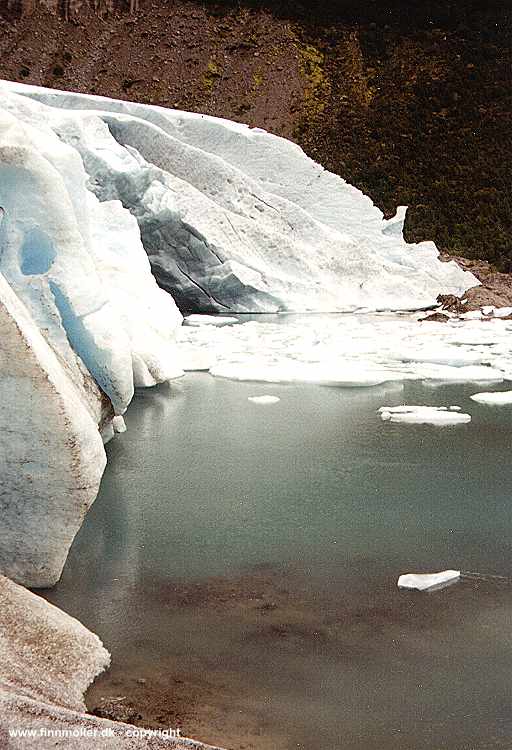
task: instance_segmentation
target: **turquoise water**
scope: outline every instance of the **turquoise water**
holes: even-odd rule
[[[186,735],[232,748],[334,750],[416,750],[509,748],[512,736],[512,564],[511,461],[512,409],[482,407],[468,399],[478,386],[427,387],[406,382],[403,392],[395,388],[347,389],[238,383],[215,379],[206,374],[191,374],[171,385],[138,393],[127,415],[128,431],[108,445],[109,463],[99,496],[73,546],[61,583],[46,596],[99,634],[113,655],[113,669],[93,688],[96,693],[137,697],[141,684],[165,697],[160,726],[173,704]],[[445,428],[382,423],[376,411],[381,405],[405,403],[459,404],[474,417],[471,424]],[[425,594],[398,591],[395,580],[400,573],[455,568],[511,577],[511,581],[465,581],[440,592]],[[278,395],[282,401],[272,406],[254,406],[246,397],[265,393]]]

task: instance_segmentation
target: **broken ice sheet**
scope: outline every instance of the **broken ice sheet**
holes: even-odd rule
[[[438,590],[455,582],[460,578],[460,571],[454,570],[446,570],[440,572],[424,574],[417,574],[411,573],[400,575],[397,584],[399,588],[413,589],[422,591],[433,590]]]

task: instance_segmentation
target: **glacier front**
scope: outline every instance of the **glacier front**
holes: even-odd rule
[[[404,209],[399,210],[395,219],[387,220],[366,195],[311,160],[292,142],[262,131],[217,118],[157,107],[6,82],[0,85],[3,106],[19,120],[52,132],[80,156],[87,174],[87,189],[101,202],[117,200],[136,218],[154,274],[162,288],[170,291],[183,312],[218,312],[335,311],[416,309],[433,306],[439,293],[459,295],[479,282],[453,262],[441,264],[434,243],[407,244],[403,238]]]

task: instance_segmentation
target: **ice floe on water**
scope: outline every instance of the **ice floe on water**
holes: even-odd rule
[[[512,405],[512,391],[505,391],[501,392],[482,392],[474,394],[470,398],[476,402],[483,404],[496,406],[501,405]]]
[[[276,396],[266,395],[261,395],[259,396],[254,396],[248,397],[248,401],[260,405],[269,405],[277,403],[280,401],[280,398]]]
[[[213,356],[208,352],[203,352],[192,347],[182,347],[180,350],[180,364],[184,372],[195,371],[209,371],[215,362]]]
[[[432,383],[440,382],[441,383],[447,382],[459,384],[469,382],[481,383],[490,381],[496,383],[502,382],[504,378],[501,371],[491,366],[463,366],[459,367],[440,365],[431,366],[426,366],[424,373],[424,379],[432,381]]]
[[[378,410],[383,421],[388,421],[397,423],[416,424],[427,424],[443,426],[448,425],[464,424],[471,421],[471,416],[459,411],[460,407],[435,407],[431,406],[403,405],[394,407],[383,406]]]
[[[422,591],[429,590],[440,589],[460,579],[461,572],[456,570],[446,570],[441,572],[425,574],[404,574],[399,577],[397,584],[399,588],[413,589]]]
[[[235,380],[289,384],[296,383],[308,383],[320,385],[340,387],[355,387],[381,385],[390,379],[387,372],[354,367],[354,368],[343,371],[336,372],[327,365],[312,363],[246,363],[227,363],[214,365],[210,371],[213,376]]]
[[[113,428],[115,433],[119,433],[118,434],[126,432],[127,428],[123,417],[121,416],[115,416],[112,421]]]
[[[198,314],[193,314],[186,317],[183,321],[184,325],[193,326],[211,325],[216,326],[221,326],[230,325],[238,323],[238,318],[226,316]]]
[[[411,380],[420,381],[431,386],[447,383],[499,383],[512,379],[512,321],[495,318],[484,324],[478,320],[450,320],[448,324],[432,323],[427,327],[419,324],[415,314],[382,314],[348,315],[259,316],[258,320],[241,321],[238,326],[213,327],[209,326],[183,327],[178,331],[178,345],[183,369],[190,369],[189,364],[194,355],[208,365],[213,376],[237,380],[276,383],[312,383],[341,387],[368,387]]]
[[[512,315],[512,306],[498,308],[494,306],[488,305],[487,306],[483,306],[479,309],[469,311],[460,315],[461,318],[466,319],[479,319],[492,317],[503,318]]]
[[[505,317],[512,315],[512,307],[508,306],[509,307],[493,308],[492,307],[492,311],[490,314],[494,315],[493,316],[502,318]]]

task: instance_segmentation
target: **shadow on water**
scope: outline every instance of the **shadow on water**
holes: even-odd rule
[[[113,655],[113,666],[88,692],[88,706],[95,711],[154,727],[182,726],[184,734],[233,749],[414,750],[509,748],[512,731],[512,710],[510,704],[512,583],[469,578],[448,589],[429,594],[399,591],[395,582],[399,573],[454,568],[507,576],[511,574],[512,522],[510,511],[510,410],[489,410],[467,400],[477,388],[451,386],[428,391],[420,386],[344,390],[307,386],[260,385],[216,380],[206,375],[191,375],[173,385],[138,394],[127,416],[128,432],[109,444],[109,463],[100,494],[74,544],[61,582],[45,596],[98,633]],[[451,428],[383,424],[376,413],[379,405],[404,403],[459,404],[473,415],[473,423]],[[277,394],[282,400],[270,408],[250,404],[246,397],[263,393]]]

